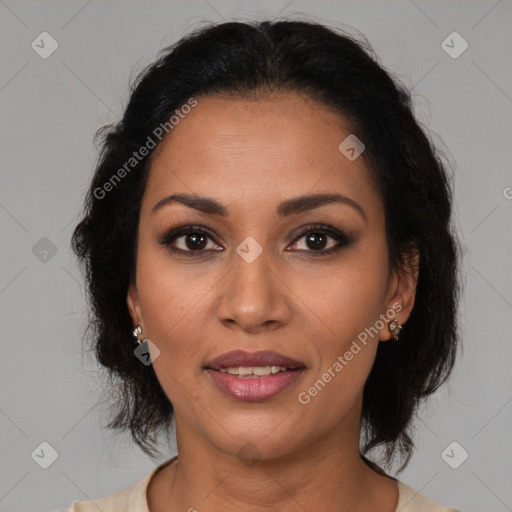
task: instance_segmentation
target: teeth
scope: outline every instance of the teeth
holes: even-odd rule
[[[288,367],[274,366],[268,366],[264,367],[235,367],[221,368],[221,372],[239,376],[243,377],[248,376],[267,376],[271,374],[276,374],[280,372],[287,371]]]
[[[252,368],[252,374],[258,376],[262,376],[271,374],[271,367],[267,366],[265,367],[256,367]]]
[[[238,368],[238,375],[241,376],[251,375],[253,372],[253,368],[249,367],[242,367]]]

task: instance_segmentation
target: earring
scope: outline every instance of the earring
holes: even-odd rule
[[[155,359],[159,356],[160,350],[147,338],[141,340],[137,337],[142,331],[140,325],[137,325],[133,331],[133,334],[136,338],[138,345],[133,351],[135,356],[146,366],[151,365]]]
[[[142,330],[140,326],[139,324],[138,327],[137,325],[133,331],[133,335],[135,336],[136,340],[139,345],[143,342],[142,341],[138,339],[138,335],[141,334]]]
[[[393,335],[394,340],[397,341],[403,326],[395,319],[389,324],[389,328]]]

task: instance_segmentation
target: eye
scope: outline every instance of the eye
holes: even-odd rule
[[[300,243],[298,241],[304,239],[303,248],[305,245],[306,249],[297,249],[299,250],[312,253],[318,253],[318,256],[327,255],[337,252],[352,242],[345,234],[329,226],[323,225],[313,225],[315,226],[310,226],[308,230],[302,233],[294,244],[295,250]],[[328,239],[334,240],[338,243],[332,244],[327,249]]]
[[[208,239],[213,240],[209,232],[199,226],[183,226],[171,230],[159,238],[159,243],[169,248],[171,252],[183,254],[187,256],[196,256],[200,253],[207,252],[203,249],[214,250],[224,250],[214,243],[214,248],[208,248]],[[177,247],[172,246],[176,242]]]

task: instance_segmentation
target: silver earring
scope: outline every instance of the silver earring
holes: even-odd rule
[[[136,340],[139,345],[143,342],[142,341],[138,339],[138,335],[141,334],[142,330],[140,326],[139,324],[138,327],[137,325],[133,331],[133,335],[135,336]]]
[[[394,340],[397,341],[403,326],[395,319],[389,324],[389,328],[393,335]]]

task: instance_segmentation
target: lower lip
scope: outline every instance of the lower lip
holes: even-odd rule
[[[241,378],[227,373],[210,369],[206,369],[219,389],[231,397],[243,401],[261,401],[269,399],[277,395],[296,382],[305,369],[301,369],[289,370],[262,377],[245,377]]]

